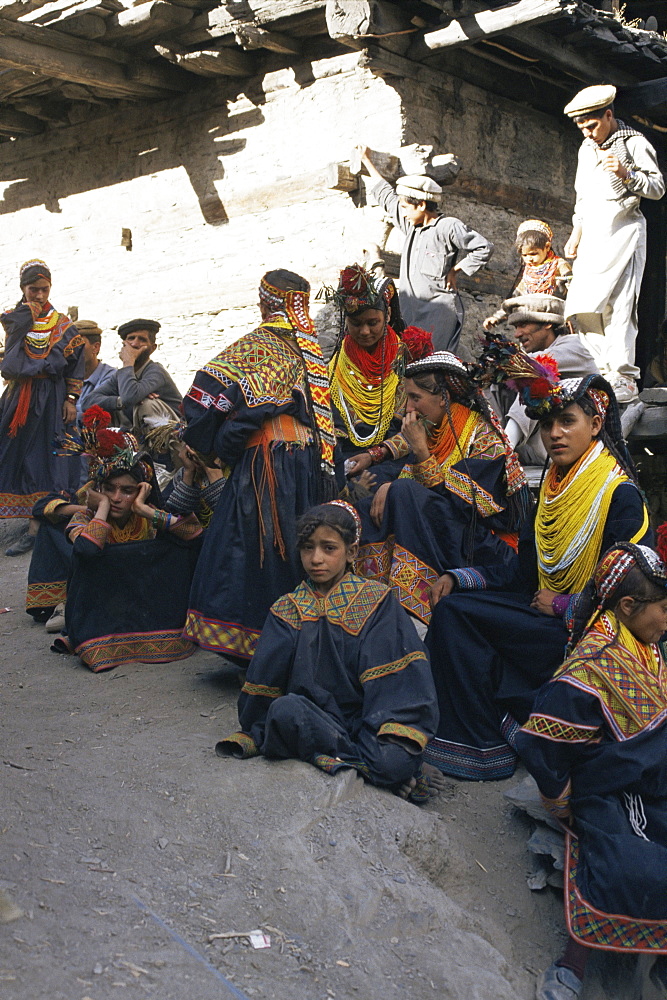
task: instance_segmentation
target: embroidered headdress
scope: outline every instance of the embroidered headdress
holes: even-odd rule
[[[667,568],[657,553],[646,545],[623,541],[610,547],[600,559],[591,578],[579,598],[576,605],[569,649],[573,648],[582,636],[604,610],[610,608],[621,585],[631,571],[637,568],[648,582],[667,597]]]
[[[524,520],[531,506],[531,497],[523,469],[511,444],[495,412],[489,404],[473,377],[474,371],[455,355],[446,351],[440,351],[407,366],[405,373],[406,378],[416,379],[429,374],[434,376],[437,387],[446,392],[454,401],[480,413],[495,430],[504,446],[506,486],[513,526],[518,527]],[[455,428],[448,410],[449,427]],[[447,396],[444,396],[445,401],[448,407]]]
[[[534,219],[529,219],[521,223],[517,230],[517,243],[521,236],[529,232],[538,232],[544,234],[550,242],[553,238],[553,233],[550,226],[545,221]]]
[[[289,322],[302,354],[306,368],[308,390],[315,424],[314,430],[319,443],[322,472],[327,479],[325,490],[331,496],[329,489],[333,483],[334,471],[334,452],[335,440],[327,369],[309,310],[310,285],[305,279],[290,271],[279,269],[265,274],[260,283],[260,299],[273,314],[283,315]]]
[[[598,564],[593,578],[598,608],[610,601],[627,573],[635,566],[639,567],[645,577],[657,586],[667,591],[667,569],[656,552],[647,546],[620,541],[606,552]]]
[[[148,453],[139,451],[137,439],[128,432],[110,428],[111,416],[99,406],[95,405],[84,411],[80,430],[65,434],[61,442],[61,446],[57,453],[62,456],[81,455],[88,457],[90,478],[98,487],[113,475],[127,473],[140,482],[148,482],[151,486],[151,492],[146,501],[159,506],[160,500],[155,471],[152,459]]]
[[[44,261],[39,259],[34,259],[25,262],[20,269],[19,281],[21,289],[26,286],[39,279],[44,279],[51,283],[52,278],[50,270]]]

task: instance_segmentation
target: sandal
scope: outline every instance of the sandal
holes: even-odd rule
[[[568,968],[559,966],[554,963],[539,977],[536,987],[536,1000],[578,1000],[584,983]]]

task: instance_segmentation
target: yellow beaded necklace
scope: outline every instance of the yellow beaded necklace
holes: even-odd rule
[[[535,535],[538,563],[539,586],[563,594],[580,592],[592,575],[599,558],[606,521],[613,494],[618,486],[630,481],[611,454],[604,447],[601,441],[594,440],[587,450],[562,479],[558,478],[559,469],[553,465],[549,469],[541,490],[535,522]],[[643,527],[629,540],[634,542],[643,536],[648,525],[648,516],[645,509]]]
[[[331,388],[331,398],[341,414],[350,441],[361,449],[380,443],[385,439],[387,431],[396,411],[396,397],[399,385],[399,376],[392,370],[386,375],[381,386],[372,386],[360,370],[348,356],[344,340],[334,366],[334,362],[330,362],[329,373]],[[365,436],[358,434],[354,424],[360,421],[371,427],[371,432]]]

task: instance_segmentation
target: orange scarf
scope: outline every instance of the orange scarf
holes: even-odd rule
[[[446,414],[439,427],[432,429],[428,436],[428,443],[429,453],[437,460],[439,465],[443,465],[451,458],[454,464],[466,457],[469,442],[472,435],[482,417],[462,404],[453,402],[450,408],[451,422]],[[454,455],[455,448],[459,454]]]

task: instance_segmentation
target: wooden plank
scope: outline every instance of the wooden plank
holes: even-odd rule
[[[158,45],[154,46],[158,53],[170,62],[190,72],[201,76],[210,77],[228,76],[235,77],[246,77],[252,75],[255,70],[254,61],[242,51],[234,48],[228,48],[201,50],[194,52],[179,52],[168,46]]]
[[[519,2],[498,8],[487,10],[455,20],[444,28],[428,32],[411,47],[408,54],[411,58],[420,58],[435,50],[469,44],[484,38],[488,38],[523,24],[536,24],[551,20],[568,13],[575,6],[562,0],[519,0]]]
[[[64,51],[14,37],[8,37],[0,28],[0,64],[18,69],[30,71],[44,77],[51,77],[86,86],[92,86],[131,98],[162,96],[172,90],[185,90],[187,85],[180,80],[172,85],[170,76],[163,73],[161,67],[143,66],[138,64],[134,67],[131,80],[125,69],[108,60]],[[40,33],[49,32],[47,28],[35,28]]]
[[[193,19],[193,11],[189,8],[169,3],[164,0],[148,0],[148,2],[129,8],[111,17],[107,22],[106,39],[110,41],[119,40],[135,44],[160,38],[187,25]]]
[[[297,55],[301,53],[301,46],[286,35],[268,31],[254,24],[244,23],[234,30],[237,42],[244,50],[265,49],[280,53]]]
[[[234,34],[239,23],[246,23],[252,18],[253,23],[273,30],[276,22],[280,22],[280,26],[275,28],[278,32],[289,30],[289,36],[296,37],[314,33],[319,28],[322,32],[326,32],[325,10],[327,0],[252,0],[238,5],[243,10],[235,15],[232,7],[219,6],[194,18],[185,31],[179,34],[179,41],[185,45],[201,44],[210,40]],[[290,18],[298,18],[298,24],[293,27],[281,23]]]

